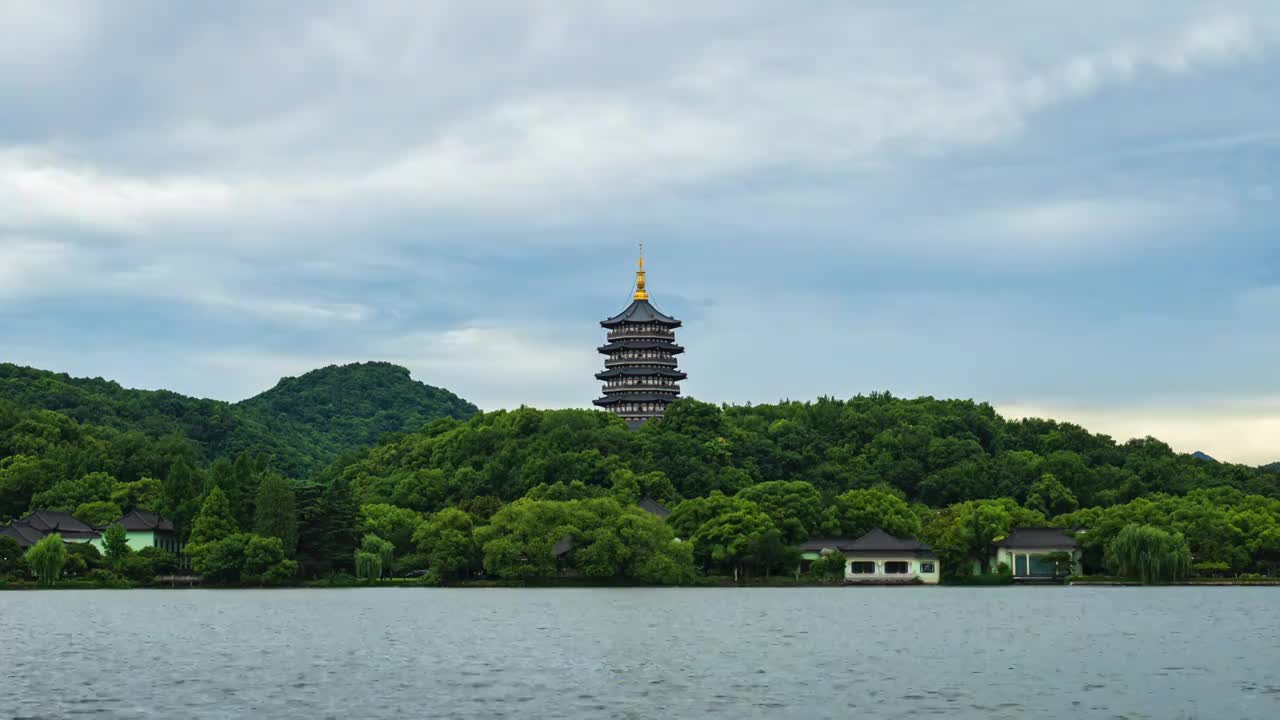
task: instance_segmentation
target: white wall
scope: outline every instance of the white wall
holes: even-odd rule
[[[845,580],[849,582],[911,582],[917,580],[926,584],[938,584],[940,577],[940,562],[935,559],[923,559],[911,556],[885,556],[863,557],[851,555],[846,558]],[[907,562],[909,571],[905,574],[888,574],[884,572],[885,564],[891,562]],[[853,562],[875,562],[875,574],[856,574],[852,572]],[[932,564],[932,572],[924,573],[922,565]]]

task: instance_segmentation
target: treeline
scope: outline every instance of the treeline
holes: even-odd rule
[[[100,378],[88,379],[0,363],[0,402],[6,401],[23,410],[56,411],[78,424],[153,439],[175,436],[188,442],[195,451],[196,465],[205,465],[219,457],[234,457],[244,453],[269,455],[273,466],[290,477],[308,478],[321,471],[342,454],[367,447],[388,433],[416,430],[440,417],[470,418],[478,409],[450,392],[411,380],[408,370],[384,362],[325,367],[296,378],[285,378],[274,388],[238,404],[198,399],[167,391],[132,390]]]
[[[1041,420],[1007,421],[983,403],[875,395],[839,400],[723,408],[687,398],[672,405],[664,419],[633,431],[611,414],[579,410],[544,411],[526,408],[431,421],[418,432],[383,434],[381,428],[406,420],[385,397],[398,385],[377,385],[402,371],[361,365],[358,369],[331,369],[281,383],[272,427],[344,425],[343,434],[384,437],[380,444],[344,454],[317,474],[290,474],[265,445],[210,458],[211,445],[179,433],[132,429],[127,422],[77,422],[66,414],[0,402],[0,517],[18,517],[33,508],[62,509],[98,524],[133,506],[155,510],[176,521],[191,563],[216,582],[267,583],[300,578],[401,575],[420,570],[439,583],[478,578],[522,580],[570,575],[635,582],[683,582],[700,574],[748,576],[795,572],[797,544],[815,536],[856,536],[875,527],[932,543],[948,576],[987,571],[993,543],[1015,526],[1051,524],[1080,531],[1087,572],[1112,572],[1120,563],[1107,549],[1127,527],[1149,528],[1185,541],[1194,571],[1207,574],[1273,573],[1280,551],[1280,474],[1266,469],[1197,460],[1150,438],[1121,443],[1070,424]],[[381,387],[357,401],[332,392],[335,373],[363,377],[349,387]],[[675,510],[666,523],[635,506],[648,496]],[[355,417],[381,418],[362,426]]]
[[[937,508],[968,500],[1009,498],[1056,515],[1083,507],[1110,506],[1158,493],[1182,496],[1198,488],[1229,487],[1251,494],[1280,498],[1280,474],[1262,469],[1193,459],[1150,437],[1121,443],[1071,424],[1044,420],[1006,421],[987,404],[927,398],[907,400],[879,394],[851,399],[722,408],[687,398],[672,405],[663,421],[630,432],[620,420],[595,411],[543,411],[525,408],[479,415],[466,422],[444,420],[370,450],[338,467],[361,503],[392,503],[429,513],[481,495],[509,501],[557,484],[608,487],[611,473],[623,468],[640,475],[658,471],[672,483],[669,499],[703,497],[717,490],[729,496],[752,485],[777,480],[804,481],[826,496],[883,485],[894,488],[908,500]],[[1049,475],[1057,482],[1036,488]]]

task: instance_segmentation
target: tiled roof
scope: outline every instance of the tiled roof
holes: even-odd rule
[[[44,537],[43,533],[20,522],[16,522],[10,525],[0,526],[0,536],[5,536],[13,538],[20,547],[29,547],[35,544]]]
[[[600,323],[603,327],[615,326],[627,322],[639,323],[651,322],[670,327],[678,327],[682,324],[677,320],[660,312],[646,300],[634,300],[624,311]]]
[[[875,529],[856,539],[840,538],[822,538],[810,540],[800,545],[799,549],[804,552],[815,552],[832,549],[847,553],[871,553],[898,552],[916,554],[928,552],[932,549],[914,538],[899,538],[879,529]]]
[[[660,518],[665,519],[671,514],[671,511],[650,497],[645,497],[637,503],[640,508]]]
[[[995,543],[997,547],[1025,549],[1075,549],[1079,546],[1073,536],[1066,531],[1058,528],[1014,528],[1006,538]]]
[[[75,518],[71,514],[60,511],[36,510],[26,517],[14,524],[19,525],[24,525],[40,533],[41,537],[54,532],[58,533],[65,539],[89,539],[99,537],[100,533],[92,527]]]
[[[118,522],[128,531],[173,531],[174,527],[171,521],[156,513],[147,510],[135,509],[124,515]]]

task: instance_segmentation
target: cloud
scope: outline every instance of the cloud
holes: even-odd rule
[[[0,234],[0,299],[52,293],[62,289],[70,275],[86,269],[84,259],[74,246],[60,241]]]

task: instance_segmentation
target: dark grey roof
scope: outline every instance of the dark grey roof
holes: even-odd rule
[[[931,552],[931,547],[912,538],[898,538],[876,528],[857,539],[839,538],[816,538],[801,544],[798,548],[803,552],[817,552],[829,549],[834,549],[846,553],[902,553],[919,554]]]
[[[97,538],[100,534],[96,529],[77,519],[68,513],[60,511],[37,510],[15,524],[23,524],[28,526],[44,535],[56,532],[69,539]]]
[[[819,539],[812,539],[801,544],[797,548],[803,552],[817,552],[830,549],[841,550],[845,547],[852,545],[856,539],[848,538],[821,538]]]
[[[602,380],[620,376],[661,376],[682,380],[687,377],[686,373],[674,369],[658,367],[616,367],[596,374],[596,378]]]
[[[650,322],[672,327],[679,327],[682,322],[660,312],[646,300],[634,300],[624,311],[601,322],[602,327],[611,328],[628,322],[635,323],[646,323]]]
[[[147,510],[135,509],[124,515],[117,523],[123,526],[126,531],[173,531],[174,527],[171,521],[156,513]]]
[[[23,547],[28,547],[38,542],[49,534],[57,533],[65,540],[82,540],[100,537],[100,532],[65,512],[60,511],[36,510],[26,517],[7,526],[0,527],[0,533],[13,538]]]
[[[879,529],[874,529],[859,538],[846,548],[841,548],[851,552],[914,552],[931,550],[928,546],[913,538],[899,538]]]
[[[563,556],[572,551],[574,547],[574,543],[572,537],[566,536],[553,545],[551,552],[551,556],[558,558]]]
[[[684,352],[684,348],[669,341],[655,340],[622,340],[608,343],[597,348],[600,353],[607,353],[622,349],[659,349],[667,351],[673,354],[680,354]]]
[[[20,547],[29,547],[35,544],[44,537],[45,534],[20,522],[16,522],[10,525],[0,526],[0,536],[5,536],[13,538]]]
[[[663,519],[667,518],[672,512],[652,498],[647,496],[640,500],[637,504],[641,509]]]
[[[1068,532],[1058,528],[1013,528],[1007,537],[994,544],[998,547],[1021,549],[1075,549],[1079,546],[1073,536]]]

